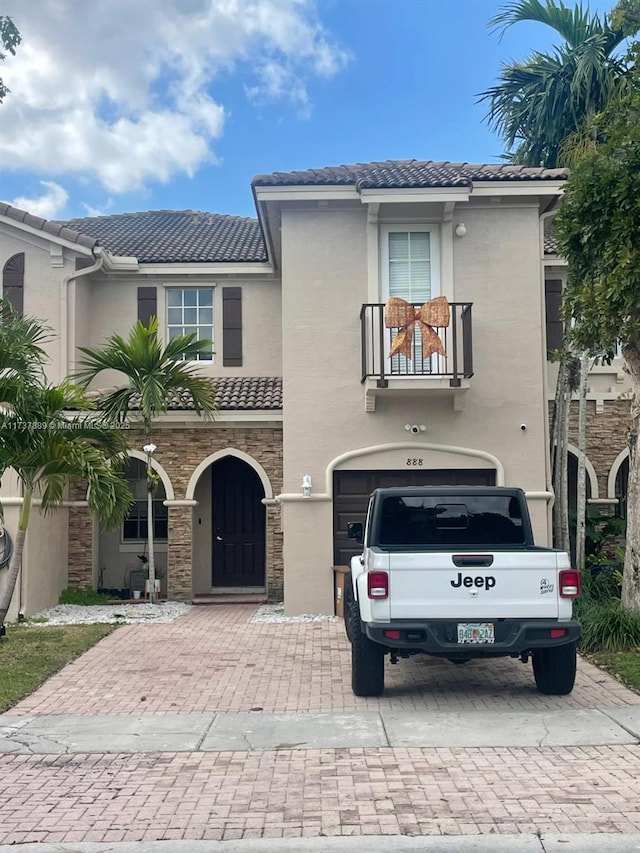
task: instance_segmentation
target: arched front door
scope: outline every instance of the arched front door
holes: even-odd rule
[[[266,507],[260,502],[264,497],[264,490],[259,477],[252,467],[237,457],[228,456],[212,464],[212,587],[265,587],[265,557]]]

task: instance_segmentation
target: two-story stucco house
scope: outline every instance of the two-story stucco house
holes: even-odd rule
[[[346,535],[346,521],[362,519],[371,489],[388,484],[506,484],[525,488],[538,543],[550,542],[549,401],[554,396],[554,367],[546,359],[561,332],[556,309],[566,267],[555,251],[549,225],[561,200],[566,171],[493,165],[392,161],[259,176],[252,183],[258,219],[185,211],[157,211],[52,223],[0,204],[0,258],[4,295],[25,313],[45,318],[57,334],[48,346],[53,382],[74,371],[78,345],[95,345],[115,331],[125,335],[135,321],[157,315],[163,335],[192,330],[214,342],[214,352],[198,366],[215,384],[219,412],[213,422],[201,421],[182,399],[159,422],[155,463],[162,485],[156,501],[157,558],[167,596],[195,601],[230,592],[283,599],[287,613],[333,613],[333,566],[345,564],[354,550]],[[73,491],[64,507],[48,518],[35,518],[12,611],[28,614],[53,603],[67,584],[132,590],[139,583],[145,517],[141,438],[132,428],[129,477],[136,502],[122,529],[105,535],[88,516],[82,490]],[[618,400],[623,383],[618,363],[592,374],[589,479],[591,500],[614,503],[624,489],[625,403]],[[8,529],[14,524],[21,496],[16,481],[7,474],[0,493]],[[395,315],[384,307],[394,297]],[[117,384],[117,374],[100,384]]]

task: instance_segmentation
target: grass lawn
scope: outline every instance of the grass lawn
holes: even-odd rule
[[[7,635],[0,641],[0,713],[4,712],[38,687],[50,677],[114,630],[117,626],[105,624],[73,625],[43,627],[26,625],[7,625]]]
[[[587,659],[602,669],[614,675],[627,686],[640,693],[640,648],[634,651],[620,652],[609,652],[603,651],[586,655]]]

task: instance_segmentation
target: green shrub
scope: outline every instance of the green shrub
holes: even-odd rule
[[[619,599],[622,582],[622,570],[616,565],[610,565],[595,575],[589,566],[586,568],[581,577],[581,595],[578,601],[597,602],[603,603],[615,599]]]
[[[589,652],[604,650],[611,651],[619,651],[640,648],[640,616],[628,612],[622,609],[619,598],[613,598],[605,601],[597,601],[585,599],[576,609],[576,615],[583,624],[583,633],[580,643],[580,649]]]
[[[87,586],[83,588],[69,588],[62,591],[59,597],[59,604],[92,605],[103,605],[109,602],[111,599],[110,595],[96,592],[92,587]]]

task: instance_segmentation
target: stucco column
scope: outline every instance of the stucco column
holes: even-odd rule
[[[193,506],[197,505],[196,500],[175,500],[165,502],[169,509],[168,522],[167,584],[167,595],[170,600],[191,601],[193,596],[192,581],[192,536]]]

